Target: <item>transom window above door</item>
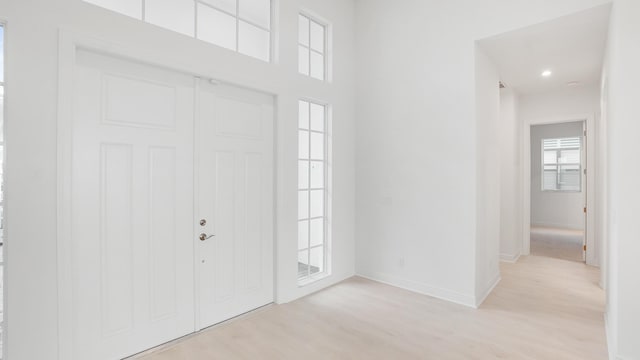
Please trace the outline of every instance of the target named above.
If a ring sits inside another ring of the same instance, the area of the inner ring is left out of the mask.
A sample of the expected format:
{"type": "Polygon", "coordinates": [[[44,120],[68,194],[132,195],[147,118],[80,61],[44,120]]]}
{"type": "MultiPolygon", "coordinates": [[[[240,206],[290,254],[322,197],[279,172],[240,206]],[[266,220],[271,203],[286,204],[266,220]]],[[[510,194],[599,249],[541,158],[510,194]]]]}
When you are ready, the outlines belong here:
{"type": "Polygon", "coordinates": [[[567,138],[542,139],[542,191],[556,191],[577,192],[581,192],[582,165],[581,160],[581,137],[571,137],[567,138]]]}
{"type": "Polygon", "coordinates": [[[271,17],[272,7],[271,0],[82,0],[125,15],[229,49],[268,62],[271,58],[271,17]]]}

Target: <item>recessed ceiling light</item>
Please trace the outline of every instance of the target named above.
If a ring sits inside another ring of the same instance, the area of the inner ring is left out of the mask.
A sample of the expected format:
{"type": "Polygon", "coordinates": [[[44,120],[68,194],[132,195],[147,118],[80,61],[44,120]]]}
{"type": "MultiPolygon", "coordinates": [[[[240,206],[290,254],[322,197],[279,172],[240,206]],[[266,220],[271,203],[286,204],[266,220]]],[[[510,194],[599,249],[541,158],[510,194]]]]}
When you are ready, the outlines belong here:
{"type": "Polygon", "coordinates": [[[550,77],[552,75],[552,71],[550,70],[546,70],[544,71],[543,71],[541,75],[543,76],[541,77],[550,77]]]}

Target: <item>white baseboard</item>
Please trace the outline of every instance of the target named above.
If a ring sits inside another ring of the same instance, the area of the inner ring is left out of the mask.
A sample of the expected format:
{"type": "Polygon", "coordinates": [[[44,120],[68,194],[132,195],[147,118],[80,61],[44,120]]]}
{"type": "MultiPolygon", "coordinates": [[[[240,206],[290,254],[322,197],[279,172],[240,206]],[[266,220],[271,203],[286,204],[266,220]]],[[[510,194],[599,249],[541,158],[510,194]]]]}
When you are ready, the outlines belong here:
{"type": "Polygon", "coordinates": [[[476,302],[474,308],[479,308],[481,304],[482,304],[495,288],[501,280],[501,277],[499,273],[498,273],[494,279],[481,295],[476,297],[476,302]]]}
{"type": "Polygon", "coordinates": [[[447,301],[469,307],[476,308],[475,296],[466,295],[453,291],[410,280],[398,278],[392,275],[379,273],[375,273],[370,275],[356,274],[357,276],[388,285],[396,287],[413,292],[447,301]]]}
{"type": "Polygon", "coordinates": [[[521,253],[515,254],[514,255],[508,254],[502,254],[501,252],[500,256],[500,260],[504,262],[512,263],[516,263],[519,259],[521,255],[521,253]]]}
{"type": "Polygon", "coordinates": [[[545,228],[560,229],[575,230],[584,231],[584,225],[578,224],[570,224],[543,222],[531,222],[529,227],[538,227],[545,228]]]}

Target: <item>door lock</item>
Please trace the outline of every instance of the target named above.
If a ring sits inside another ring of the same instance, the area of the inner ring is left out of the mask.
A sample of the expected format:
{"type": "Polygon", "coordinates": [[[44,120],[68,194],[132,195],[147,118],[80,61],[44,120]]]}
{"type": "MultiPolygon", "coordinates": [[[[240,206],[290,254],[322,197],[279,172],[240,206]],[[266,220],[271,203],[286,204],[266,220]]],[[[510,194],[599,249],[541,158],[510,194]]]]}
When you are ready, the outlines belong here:
{"type": "Polygon", "coordinates": [[[215,236],[216,235],[208,235],[204,233],[202,233],[199,235],[199,239],[202,241],[204,241],[211,238],[215,236]]]}
{"type": "Polygon", "coordinates": [[[201,219],[199,223],[201,226],[205,226],[207,223],[206,219],[201,219]]]}

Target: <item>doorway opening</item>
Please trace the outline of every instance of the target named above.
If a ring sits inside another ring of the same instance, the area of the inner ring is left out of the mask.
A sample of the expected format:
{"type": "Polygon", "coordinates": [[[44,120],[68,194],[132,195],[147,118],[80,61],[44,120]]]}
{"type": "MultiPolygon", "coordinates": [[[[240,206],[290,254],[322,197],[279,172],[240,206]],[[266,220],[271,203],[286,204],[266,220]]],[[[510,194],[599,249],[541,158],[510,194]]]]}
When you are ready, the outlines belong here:
{"type": "Polygon", "coordinates": [[[490,74],[491,81],[484,81],[477,94],[491,94],[491,112],[485,111],[486,118],[495,118],[496,148],[487,162],[497,158],[500,162],[500,259],[507,262],[517,262],[521,255],[545,254],[547,238],[562,239],[572,251],[571,258],[598,267],[600,258],[601,224],[597,222],[599,205],[594,195],[600,186],[596,158],[600,158],[601,142],[594,141],[598,137],[600,106],[601,78],[611,7],[602,5],[587,10],[484,39],[478,41],[477,52],[484,54],[487,59],[481,67],[476,63],[478,73],[490,74]],[[538,198],[531,198],[535,191],[560,198],[575,197],[575,206],[563,212],[558,204],[547,206],[540,217],[536,212],[538,198]],[[574,123],[577,131],[570,135],[553,134],[531,140],[538,126],[563,124],[574,123]],[[546,153],[544,147],[544,139],[549,144],[546,153]],[[545,153],[549,162],[544,162],[545,153]],[[555,231],[561,229],[572,231],[555,231]]]}
{"type": "Polygon", "coordinates": [[[573,261],[585,262],[586,241],[585,237],[586,213],[586,185],[585,164],[586,160],[585,121],[537,125],[531,126],[530,135],[530,164],[531,168],[530,205],[530,255],[553,257],[573,261]]]}

